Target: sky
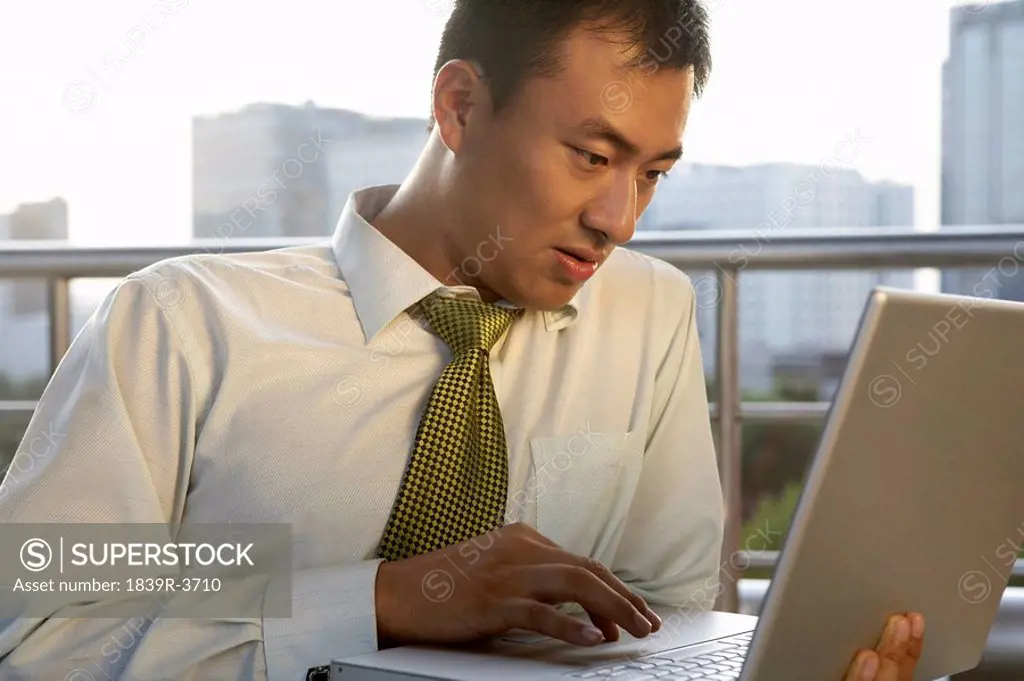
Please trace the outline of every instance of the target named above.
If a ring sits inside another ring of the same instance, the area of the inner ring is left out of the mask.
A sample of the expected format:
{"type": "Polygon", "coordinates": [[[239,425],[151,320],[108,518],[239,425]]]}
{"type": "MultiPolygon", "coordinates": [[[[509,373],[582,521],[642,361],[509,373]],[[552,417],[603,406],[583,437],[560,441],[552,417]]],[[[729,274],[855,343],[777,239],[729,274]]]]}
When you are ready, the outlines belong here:
{"type": "MultiPolygon", "coordinates": [[[[380,115],[426,116],[434,58],[451,0],[377,0],[373,2],[294,0],[284,3],[260,3],[247,0],[35,0],[0,10],[0,214],[22,202],[64,196],[69,203],[71,241],[84,245],[136,245],[187,242],[191,224],[191,117],[236,109],[257,100],[296,104],[308,101],[380,115]],[[118,55],[120,67],[111,67],[110,55],[118,55]]],[[[705,95],[695,103],[684,139],[688,161],[742,165],[765,162],[821,163],[835,156],[843,142],[857,136],[868,140],[849,164],[873,180],[892,180],[916,187],[916,227],[931,230],[937,222],[939,201],[941,66],[948,53],[949,0],[711,0],[713,70],[705,95]]]]}

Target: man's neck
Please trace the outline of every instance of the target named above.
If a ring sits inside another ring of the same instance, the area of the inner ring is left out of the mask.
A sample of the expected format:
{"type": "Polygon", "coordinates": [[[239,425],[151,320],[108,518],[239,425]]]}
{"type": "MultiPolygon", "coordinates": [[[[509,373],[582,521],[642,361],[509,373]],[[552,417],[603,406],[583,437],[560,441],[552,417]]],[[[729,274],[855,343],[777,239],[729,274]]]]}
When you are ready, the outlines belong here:
{"type": "Polygon", "coordinates": [[[447,284],[444,280],[452,271],[445,254],[444,243],[451,240],[446,231],[452,227],[441,223],[440,217],[445,212],[437,203],[436,198],[432,198],[412,181],[408,180],[399,187],[393,199],[370,222],[381,233],[436,278],[447,284]]]}
{"type": "MultiPolygon", "coordinates": [[[[370,223],[381,233],[443,284],[447,286],[466,284],[477,286],[465,273],[460,273],[456,239],[459,229],[457,212],[430,174],[425,171],[422,163],[401,185],[392,199],[370,223]]],[[[476,286],[483,301],[492,302],[501,297],[484,288],[476,286]]]]}

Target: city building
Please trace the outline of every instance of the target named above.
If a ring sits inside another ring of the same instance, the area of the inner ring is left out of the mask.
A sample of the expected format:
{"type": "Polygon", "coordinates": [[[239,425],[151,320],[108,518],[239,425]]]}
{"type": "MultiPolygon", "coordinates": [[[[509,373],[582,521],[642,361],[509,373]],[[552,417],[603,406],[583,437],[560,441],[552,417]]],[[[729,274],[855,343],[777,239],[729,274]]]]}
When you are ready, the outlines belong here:
{"type": "MultiPolygon", "coordinates": [[[[320,108],[310,103],[300,107],[257,103],[234,113],[196,119],[194,127],[194,236],[206,238],[324,236],[331,233],[351,191],[364,186],[401,182],[416,163],[428,136],[425,118],[377,118],[350,111],[320,108]]],[[[812,166],[773,164],[745,167],[681,164],[661,184],[638,229],[685,229],[736,228],[755,229],[767,240],[779,229],[812,229],[818,227],[913,226],[913,189],[890,183],[870,183],[838,162],[812,166]]],[[[741,374],[747,389],[767,392],[774,387],[776,358],[800,353],[817,358],[847,349],[870,289],[879,284],[912,288],[913,273],[839,271],[804,273],[743,273],[749,284],[741,288],[741,374]]],[[[714,360],[714,304],[701,305],[699,320],[706,365],[714,360]]]]}
{"type": "MultiPolygon", "coordinates": [[[[792,357],[802,355],[807,359],[802,365],[817,366],[835,353],[847,351],[871,289],[879,285],[914,288],[913,271],[873,271],[859,270],[782,272],[742,271],[743,264],[781,230],[823,228],[897,227],[910,228],[914,225],[914,188],[887,182],[869,183],[857,171],[829,163],[814,166],[780,163],[738,167],[688,163],[679,165],[662,182],[638,229],[651,230],[737,229],[753,231],[760,240],[748,252],[738,247],[730,260],[740,268],[744,282],[740,289],[740,373],[745,390],[771,392],[782,375],[774,369],[779,360],[792,367],[792,357]]],[[[716,338],[714,299],[699,307],[698,318],[706,364],[710,372],[716,338]]],[[[822,395],[830,395],[834,382],[820,383],[822,395]]],[[[692,272],[694,279],[716,274],[692,272]]]]}
{"type": "Polygon", "coordinates": [[[302,106],[258,103],[237,111],[210,117],[196,117],[193,122],[193,237],[223,240],[256,237],[316,237],[331,234],[350,191],[365,184],[399,183],[413,166],[427,138],[426,119],[378,118],[347,110],[322,108],[310,102],[302,106]]]}
{"type": "MultiPolygon", "coordinates": [[[[426,119],[409,118],[376,119],[363,118],[358,129],[339,137],[337,141],[328,147],[328,167],[332,185],[329,203],[329,211],[335,221],[339,217],[350,194],[357,189],[368,186],[390,184],[400,184],[415,165],[429,136],[426,119]]],[[[331,230],[335,227],[332,221],[331,230]]]]}
{"type": "MultiPolygon", "coordinates": [[[[943,67],[941,225],[979,225],[1024,224],[1024,58],[1024,0],[973,6],[955,6],[951,11],[950,44],[949,55],[943,67]]],[[[990,269],[948,269],[943,272],[943,290],[951,293],[1024,300],[1024,276],[1019,273],[1024,266],[1018,254],[990,269]]]]}

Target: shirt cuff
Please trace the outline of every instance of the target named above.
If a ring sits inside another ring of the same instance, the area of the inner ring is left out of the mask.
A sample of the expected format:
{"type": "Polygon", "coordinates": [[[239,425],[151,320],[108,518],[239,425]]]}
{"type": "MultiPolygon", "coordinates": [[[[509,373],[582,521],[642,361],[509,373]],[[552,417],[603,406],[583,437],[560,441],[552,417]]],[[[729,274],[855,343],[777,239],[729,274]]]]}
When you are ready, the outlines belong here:
{"type": "MultiPolygon", "coordinates": [[[[375,599],[376,574],[382,558],[346,567],[298,571],[292,579],[292,616],[288,618],[263,618],[263,638],[268,680],[273,681],[303,680],[309,667],[329,664],[332,659],[372,652],[378,650],[375,599]]],[[[268,585],[267,600],[273,598],[272,590],[281,588],[280,584],[268,585]]]]}

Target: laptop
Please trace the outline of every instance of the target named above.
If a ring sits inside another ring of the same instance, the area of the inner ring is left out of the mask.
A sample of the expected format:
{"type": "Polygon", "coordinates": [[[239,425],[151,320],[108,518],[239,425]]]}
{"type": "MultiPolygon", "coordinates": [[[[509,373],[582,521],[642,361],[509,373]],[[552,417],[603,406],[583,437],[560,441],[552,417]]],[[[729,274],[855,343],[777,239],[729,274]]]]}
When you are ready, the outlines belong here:
{"type": "Polygon", "coordinates": [[[870,295],[777,565],[759,616],[654,606],[664,623],[660,631],[638,640],[623,630],[620,640],[583,648],[530,632],[516,631],[463,646],[405,646],[332,661],[329,678],[336,681],[443,681],[611,679],[629,681],[644,679],[730,681],[841,681],[858,649],[873,649],[889,614],[919,610],[926,618],[925,645],[914,680],[931,680],[971,669],[979,663],[1024,534],[1024,436],[1024,303],[879,288],[870,295]]]}

